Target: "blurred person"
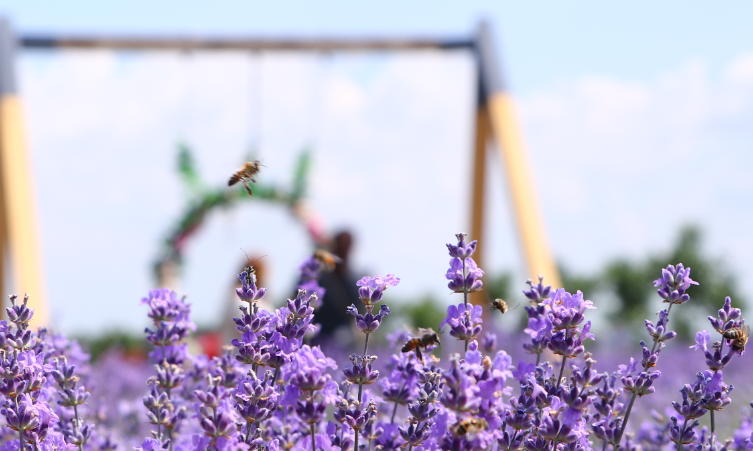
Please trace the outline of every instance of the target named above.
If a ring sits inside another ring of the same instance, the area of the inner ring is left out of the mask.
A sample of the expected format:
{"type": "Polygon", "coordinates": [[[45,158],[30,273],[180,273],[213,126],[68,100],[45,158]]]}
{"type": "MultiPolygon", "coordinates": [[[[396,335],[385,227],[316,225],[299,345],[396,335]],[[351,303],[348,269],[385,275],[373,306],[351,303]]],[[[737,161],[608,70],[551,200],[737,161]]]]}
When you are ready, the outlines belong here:
{"type": "Polygon", "coordinates": [[[333,271],[323,273],[319,279],[319,285],[326,290],[325,294],[322,300],[322,305],[315,313],[314,322],[321,324],[321,330],[314,341],[318,343],[331,340],[346,343],[353,339],[354,318],[346,313],[346,308],[352,304],[360,305],[357,283],[358,279],[353,273],[350,267],[350,257],[353,244],[353,235],[347,231],[341,231],[333,238],[329,251],[339,258],[333,271]]]}

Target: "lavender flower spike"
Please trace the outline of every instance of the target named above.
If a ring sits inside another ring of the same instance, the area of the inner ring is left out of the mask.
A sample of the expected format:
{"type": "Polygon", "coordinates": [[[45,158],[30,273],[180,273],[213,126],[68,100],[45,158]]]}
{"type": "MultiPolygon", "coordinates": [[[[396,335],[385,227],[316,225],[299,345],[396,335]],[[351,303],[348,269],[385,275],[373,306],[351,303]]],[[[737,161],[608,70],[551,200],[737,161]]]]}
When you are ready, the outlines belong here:
{"type": "Polygon", "coordinates": [[[483,285],[482,281],[478,280],[484,275],[484,271],[480,269],[472,258],[468,257],[464,261],[458,258],[454,258],[450,260],[450,267],[447,271],[445,276],[449,281],[448,288],[455,293],[467,293],[480,291],[483,285]]]}
{"type": "Polygon", "coordinates": [[[447,316],[440,325],[440,330],[442,330],[446,324],[449,324],[451,329],[450,334],[458,340],[471,340],[476,338],[481,332],[482,315],[483,311],[481,306],[474,306],[471,304],[460,304],[456,306],[452,305],[448,306],[447,312],[447,316]]]}
{"type": "Polygon", "coordinates": [[[550,286],[544,286],[543,281],[543,276],[539,275],[538,277],[539,281],[538,285],[534,285],[532,280],[528,279],[526,283],[529,285],[530,289],[527,291],[524,290],[523,293],[528,299],[537,304],[543,300],[549,298],[552,287],[550,286]]]}
{"type": "Polygon", "coordinates": [[[690,278],[690,274],[691,268],[684,268],[683,263],[679,263],[675,266],[670,264],[666,269],[662,269],[662,277],[654,281],[654,286],[660,288],[656,291],[665,303],[676,304],[682,304],[687,302],[690,298],[685,291],[692,285],[698,285],[698,283],[690,278]]]}

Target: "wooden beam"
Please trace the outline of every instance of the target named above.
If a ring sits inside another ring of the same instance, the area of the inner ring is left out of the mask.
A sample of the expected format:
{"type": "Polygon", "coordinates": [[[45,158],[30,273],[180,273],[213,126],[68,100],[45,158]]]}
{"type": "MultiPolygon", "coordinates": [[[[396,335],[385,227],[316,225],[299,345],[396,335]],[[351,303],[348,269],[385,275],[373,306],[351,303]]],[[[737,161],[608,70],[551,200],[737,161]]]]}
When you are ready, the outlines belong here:
{"type": "MultiPolygon", "coordinates": [[[[475,120],[474,146],[472,171],[471,228],[470,239],[480,241],[473,256],[480,269],[485,267],[484,250],[488,248],[484,234],[486,177],[486,154],[490,130],[488,112],[484,106],[480,105],[477,110],[475,120]]],[[[480,291],[471,294],[471,302],[476,305],[482,305],[487,303],[487,293],[485,288],[480,291]]]]}
{"type": "MultiPolygon", "coordinates": [[[[13,69],[15,46],[16,42],[7,20],[0,20],[0,182],[2,186],[3,206],[2,216],[5,233],[0,240],[7,249],[2,256],[8,256],[10,265],[3,266],[13,274],[13,288],[21,299],[26,292],[30,295],[29,306],[35,309],[32,325],[40,326],[47,324],[46,294],[44,290],[35,199],[25,136],[21,101],[16,92],[13,69]]],[[[4,292],[3,297],[10,293],[4,292]]],[[[10,289],[4,286],[4,290],[10,289]]]]}
{"type": "Polygon", "coordinates": [[[509,189],[521,244],[525,256],[528,276],[536,281],[536,275],[543,275],[547,283],[557,288],[561,287],[561,280],[551,252],[535,187],[532,169],[527,154],[520,125],[517,120],[513,100],[503,85],[500,70],[496,62],[497,57],[490,29],[486,24],[481,24],[477,35],[476,46],[479,67],[482,83],[482,94],[485,100],[491,125],[491,132],[498,146],[505,167],[509,189]]]}
{"type": "Polygon", "coordinates": [[[495,93],[488,101],[493,133],[500,146],[500,152],[505,164],[506,172],[521,241],[526,256],[528,277],[536,280],[536,275],[544,275],[546,283],[558,288],[562,286],[558,270],[554,262],[547,238],[541,210],[532,176],[533,174],[517,119],[512,98],[506,93],[495,93]]]}

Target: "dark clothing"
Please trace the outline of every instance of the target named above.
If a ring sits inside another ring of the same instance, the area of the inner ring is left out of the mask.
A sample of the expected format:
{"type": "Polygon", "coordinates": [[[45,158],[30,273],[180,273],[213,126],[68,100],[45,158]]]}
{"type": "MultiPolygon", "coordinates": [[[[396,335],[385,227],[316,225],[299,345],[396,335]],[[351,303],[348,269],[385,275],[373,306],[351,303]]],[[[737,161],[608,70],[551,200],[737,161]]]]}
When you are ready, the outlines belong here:
{"type": "Polygon", "coordinates": [[[360,303],[358,288],[356,285],[357,279],[353,277],[349,272],[341,275],[336,271],[322,274],[319,280],[319,285],[326,290],[325,296],[322,300],[322,306],[315,313],[314,322],[321,324],[321,330],[318,337],[321,340],[326,340],[332,337],[336,330],[344,326],[349,328],[355,320],[353,316],[346,313],[346,309],[353,303],[358,307],[360,303]]]}

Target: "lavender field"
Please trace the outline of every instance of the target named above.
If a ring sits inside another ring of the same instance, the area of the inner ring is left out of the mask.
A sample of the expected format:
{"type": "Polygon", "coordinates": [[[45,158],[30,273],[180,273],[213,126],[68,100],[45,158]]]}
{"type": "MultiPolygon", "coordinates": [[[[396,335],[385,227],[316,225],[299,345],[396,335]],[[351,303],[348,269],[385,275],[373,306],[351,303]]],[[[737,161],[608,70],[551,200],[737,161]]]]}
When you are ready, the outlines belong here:
{"type": "Polygon", "coordinates": [[[148,362],[135,362],[113,349],[93,363],[77,343],[43,329],[32,331],[28,324],[35,312],[15,295],[2,326],[0,392],[3,398],[3,450],[102,450],[123,449],[152,450],[398,450],[579,450],[752,449],[751,366],[745,352],[749,327],[732,299],[719,299],[719,311],[709,312],[707,328],[697,333],[693,346],[680,342],[672,328],[672,314],[692,303],[695,282],[682,263],[656,269],[656,317],[646,319],[642,342],[631,342],[618,334],[595,337],[591,332],[593,303],[581,294],[547,286],[543,280],[527,282],[527,327],[523,335],[496,331],[484,324],[483,316],[510,314],[501,299],[490,305],[471,305],[468,294],[482,290],[484,273],[472,259],[477,243],[460,234],[449,250],[448,289],[463,301],[448,307],[446,318],[433,330],[384,332],[390,319],[389,294],[401,281],[396,275],[365,277],[357,282],[361,306],[348,306],[358,331],[354,344],[326,342],[314,346],[319,330],[317,313],[325,290],[317,283],[332,263],[316,254],[302,263],[298,295],[273,312],[260,308],[267,289],[259,286],[252,265],[239,274],[241,310],[234,320],[238,334],[217,358],[193,354],[187,346],[196,327],[191,318],[191,305],[170,289],[152,290],[140,301],[153,324],[144,333],[152,348],[148,362]]]}

